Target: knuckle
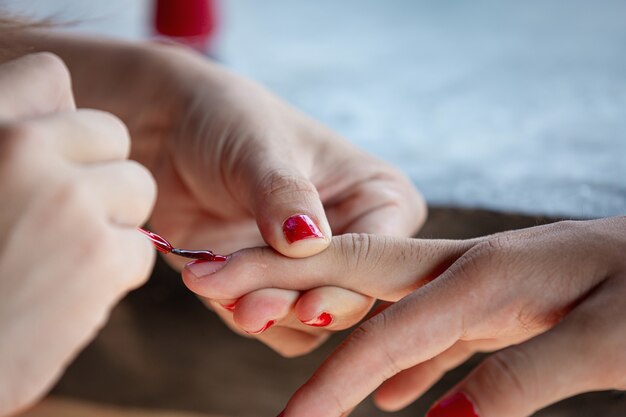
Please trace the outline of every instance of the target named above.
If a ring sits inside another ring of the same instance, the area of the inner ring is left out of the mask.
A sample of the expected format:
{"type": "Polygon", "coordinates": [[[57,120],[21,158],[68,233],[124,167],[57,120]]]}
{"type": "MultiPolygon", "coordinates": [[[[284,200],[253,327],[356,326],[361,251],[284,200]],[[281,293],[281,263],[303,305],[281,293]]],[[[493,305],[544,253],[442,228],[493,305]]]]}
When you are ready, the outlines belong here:
{"type": "Polygon", "coordinates": [[[371,236],[363,233],[348,233],[340,236],[333,240],[333,244],[343,263],[346,270],[351,271],[355,270],[362,266],[369,258],[372,247],[371,236]]]}
{"type": "Polygon", "coordinates": [[[488,239],[477,244],[465,253],[453,267],[455,274],[460,275],[465,279],[472,279],[476,277],[484,276],[484,270],[493,267],[498,261],[506,256],[509,250],[508,238],[503,236],[489,237],[488,239]]]}
{"type": "Polygon", "coordinates": [[[69,71],[63,60],[57,55],[53,53],[49,52],[37,52],[28,56],[36,66],[44,70],[49,73],[53,76],[58,77],[69,77],[69,71]]]}
{"type": "Polygon", "coordinates": [[[109,112],[92,109],[80,109],[76,112],[83,120],[84,123],[90,126],[97,126],[106,133],[108,139],[107,144],[110,147],[114,147],[118,148],[116,154],[122,155],[123,159],[127,159],[130,153],[131,145],[131,140],[128,128],[124,122],[117,116],[109,112]]]}
{"type": "Polygon", "coordinates": [[[351,335],[349,341],[352,344],[356,344],[362,346],[376,346],[376,350],[377,360],[379,361],[380,377],[385,380],[401,372],[404,368],[400,363],[398,351],[392,348],[389,343],[384,343],[385,339],[377,336],[388,333],[389,321],[385,310],[360,325],[351,335]]]}
{"type": "Polygon", "coordinates": [[[312,193],[317,194],[317,191],[310,181],[288,169],[275,169],[270,171],[261,178],[260,183],[260,187],[263,191],[263,195],[264,199],[273,199],[282,197],[286,197],[291,201],[295,193],[301,193],[308,194],[312,193]]]}
{"type": "Polygon", "coordinates": [[[31,59],[36,68],[40,70],[42,74],[53,88],[57,89],[59,99],[60,98],[66,98],[72,94],[71,89],[71,74],[65,62],[58,56],[49,52],[41,52],[30,55],[29,59],[31,59]]]}
{"type": "Polygon", "coordinates": [[[514,401],[519,401],[532,402],[536,396],[535,387],[537,389],[539,380],[532,377],[535,368],[532,362],[524,350],[514,346],[494,354],[487,358],[479,368],[479,383],[485,392],[492,392],[510,398],[514,401]]]}
{"type": "Polygon", "coordinates": [[[152,201],[156,195],[156,182],[151,172],[143,165],[133,160],[129,160],[124,163],[126,171],[125,176],[127,183],[140,191],[143,198],[152,201]]]}

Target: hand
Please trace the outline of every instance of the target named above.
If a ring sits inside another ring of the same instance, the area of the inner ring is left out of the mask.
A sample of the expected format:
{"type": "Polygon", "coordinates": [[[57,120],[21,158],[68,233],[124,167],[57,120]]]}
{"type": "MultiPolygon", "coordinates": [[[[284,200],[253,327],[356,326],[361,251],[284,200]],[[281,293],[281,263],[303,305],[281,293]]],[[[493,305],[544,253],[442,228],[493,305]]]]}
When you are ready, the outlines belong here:
{"type": "Polygon", "coordinates": [[[524,417],[553,402],[586,391],[626,388],[626,222],[626,216],[586,222],[565,222],[465,241],[412,240],[350,235],[336,237],[328,250],[314,257],[298,260],[281,257],[267,249],[253,249],[235,253],[220,270],[211,275],[199,276],[191,268],[183,272],[187,285],[201,295],[213,298],[234,298],[260,288],[308,289],[324,285],[335,285],[396,303],[360,326],[293,397],[281,417],[337,417],[346,415],[371,392],[378,388],[374,401],[384,410],[396,410],[413,401],[446,372],[464,361],[475,352],[503,349],[488,358],[428,413],[429,417],[466,416],[497,417],[524,417]]]}
{"type": "Polygon", "coordinates": [[[36,400],[53,384],[68,363],[102,326],[116,301],[147,278],[154,260],[154,252],[149,242],[134,229],[148,218],[155,197],[155,184],[147,170],[135,163],[126,160],[129,152],[129,136],[122,122],[110,114],[92,110],[76,110],[71,90],[69,73],[60,59],[50,54],[34,54],[0,66],[0,192],[3,202],[0,214],[0,415],[12,415],[36,400]]]}
{"type": "MultiPolygon", "coordinates": [[[[406,178],[388,165],[360,151],[329,130],[292,108],[256,84],[230,73],[192,53],[174,47],[157,48],[158,63],[153,68],[166,69],[170,77],[163,88],[170,100],[164,113],[172,116],[164,122],[163,136],[154,137],[155,129],[146,130],[147,136],[138,129],[133,138],[139,149],[154,148],[154,153],[136,154],[151,168],[159,185],[159,196],[150,226],[179,247],[206,248],[222,253],[266,243],[288,257],[305,257],[320,252],[328,246],[333,233],[360,232],[406,236],[414,234],[424,220],[426,211],[421,197],[406,178]],[[285,230],[286,220],[304,214],[313,225],[303,230],[311,232],[308,239],[296,240],[293,231],[285,230]],[[141,145],[151,141],[163,144],[151,147],[141,145]]],[[[302,293],[278,289],[261,289],[236,300],[203,299],[235,330],[254,334],[286,357],[308,352],[324,340],[330,330],[344,329],[358,322],[372,306],[374,299],[341,288],[325,286],[302,293]],[[267,332],[262,332],[272,323],[277,324],[267,332]]],[[[163,106],[163,102],[154,100],[141,108],[150,114],[149,105],[163,106]]],[[[181,268],[184,260],[169,256],[170,263],[181,268]]]]}

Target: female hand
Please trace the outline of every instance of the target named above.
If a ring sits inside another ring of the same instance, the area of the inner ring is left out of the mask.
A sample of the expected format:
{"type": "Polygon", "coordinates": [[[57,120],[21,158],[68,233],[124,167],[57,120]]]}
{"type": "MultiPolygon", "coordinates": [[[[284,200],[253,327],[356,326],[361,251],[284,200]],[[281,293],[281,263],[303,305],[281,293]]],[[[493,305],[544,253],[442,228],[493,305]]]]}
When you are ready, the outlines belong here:
{"type": "Polygon", "coordinates": [[[335,285],[396,303],[361,325],[292,398],[282,417],[337,417],[346,415],[371,392],[378,388],[374,401],[384,410],[396,410],[413,401],[446,372],[464,361],[475,352],[501,350],[488,358],[428,413],[429,417],[468,416],[495,417],[524,417],[553,402],[586,391],[626,388],[626,216],[593,221],[559,223],[464,241],[394,239],[360,235],[337,236],[328,250],[314,257],[298,260],[284,258],[267,249],[252,249],[236,253],[215,273],[190,267],[184,271],[185,283],[197,293],[210,298],[234,298],[263,287],[307,290],[324,285],[335,285]]]}
{"type": "MultiPolygon", "coordinates": [[[[225,70],[193,52],[178,47],[159,45],[140,45],[101,39],[84,39],[47,33],[23,33],[14,42],[59,53],[70,66],[79,105],[110,111],[121,117],[129,127],[133,140],[132,157],[151,169],[159,185],[159,195],[150,226],[180,248],[208,249],[223,253],[266,243],[288,257],[304,257],[320,252],[329,245],[332,233],[361,232],[402,236],[412,236],[423,223],[426,212],[421,196],[404,176],[388,165],[360,151],[332,132],[289,106],[261,87],[225,70]]],[[[237,300],[203,299],[236,331],[252,334],[285,356],[303,354],[321,344],[330,331],[348,327],[362,318],[374,302],[371,298],[336,287],[323,287],[305,293],[275,289],[264,289],[237,300]],[[261,332],[274,322],[281,323],[266,332],[261,332]]],[[[172,256],[167,258],[172,265],[182,269],[183,261],[172,256]]]]}
{"type": "MultiPolygon", "coordinates": [[[[134,47],[122,54],[124,47],[112,47],[108,53],[102,47],[97,57],[85,46],[77,46],[73,54],[66,53],[74,73],[79,74],[76,86],[80,103],[109,110],[121,115],[130,127],[133,139],[133,156],[150,168],[159,184],[159,197],[149,225],[178,247],[205,248],[224,253],[266,243],[288,257],[304,257],[320,252],[329,245],[332,233],[361,232],[405,236],[413,235],[424,220],[426,211],[421,197],[406,178],[388,165],[360,151],[332,132],[289,106],[258,85],[226,71],[195,53],[171,46],[134,47]],[[120,93],[104,84],[90,82],[77,58],[87,56],[103,63],[88,68],[105,68],[115,82],[124,78],[134,88],[120,93]],[[116,73],[112,64],[126,56],[130,61],[116,73]]],[[[357,323],[367,312],[375,300],[338,287],[322,287],[303,293],[278,289],[263,289],[236,300],[203,299],[236,331],[253,334],[285,356],[292,356],[308,352],[322,342],[330,330],[342,329],[357,323]],[[265,332],[271,322],[278,324],[265,332]]],[[[180,258],[168,257],[168,261],[179,268],[184,264],[180,258]]],[[[56,48],[69,50],[70,40],[63,40],[56,48]]]]}
{"type": "Polygon", "coordinates": [[[136,163],[128,161],[129,137],[122,122],[110,114],[92,110],[76,110],[71,90],[69,73],[60,59],[50,54],[33,54],[0,66],[0,192],[3,202],[0,214],[0,416],[12,414],[26,407],[49,389],[69,362],[103,325],[112,307],[126,292],[142,283],[147,278],[154,260],[154,252],[149,242],[134,229],[147,219],[155,198],[155,184],[148,171],[136,163]]]}

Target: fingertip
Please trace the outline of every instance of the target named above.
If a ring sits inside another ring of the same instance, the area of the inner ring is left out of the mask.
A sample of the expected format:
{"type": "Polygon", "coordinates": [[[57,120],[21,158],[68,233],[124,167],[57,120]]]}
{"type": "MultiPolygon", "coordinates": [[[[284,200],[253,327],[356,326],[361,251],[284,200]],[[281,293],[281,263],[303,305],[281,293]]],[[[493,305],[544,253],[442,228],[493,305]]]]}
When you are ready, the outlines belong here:
{"type": "Polygon", "coordinates": [[[376,407],[383,411],[388,412],[394,412],[398,411],[404,407],[397,403],[393,397],[388,391],[384,389],[384,385],[373,394],[373,401],[376,407]]]}
{"type": "Polygon", "coordinates": [[[128,271],[131,280],[127,283],[131,288],[137,288],[144,284],[149,278],[156,260],[156,254],[150,242],[133,229],[131,230],[122,230],[124,240],[129,246],[124,248],[126,256],[132,253],[132,259],[125,258],[125,267],[128,271]]]}
{"type": "Polygon", "coordinates": [[[328,328],[332,330],[342,330],[354,326],[365,316],[372,306],[375,300],[371,298],[352,291],[337,287],[329,286],[313,288],[301,295],[294,307],[294,313],[299,320],[304,324],[314,327],[321,327],[328,328]]]}
{"type": "Polygon", "coordinates": [[[237,306],[233,313],[233,320],[241,329],[250,334],[260,334],[287,316],[289,313],[293,304],[298,296],[298,292],[271,288],[256,291],[248,294],[240,298],[237,302],[237,306]]]}
{"type": "Polygon", "coordinates": [[[275,234],[278,238],[272,239],[268,242],[279,252],[284,255],[293,258],[302,258],[311,256],[319,253],[323,251],[330,245],[332,237],[332,233],[325,216],[321,217],[303,213],[299,213],[288,216],[280,224],[280,230],[275,230],[275,234]]]}
{"type": "Polygon", "coordinates": [[[213,275],[221,269],[225,267],[232,257],[228,256],[225,260],[212,261],[208,260],[195,260],[186,264],[181,273],[184,285],[193,292],[203,297],[214,299],[222,299],[227,300],[233,298],[229,294],[228,288],[225,288],[224,281],[213,275]]]}

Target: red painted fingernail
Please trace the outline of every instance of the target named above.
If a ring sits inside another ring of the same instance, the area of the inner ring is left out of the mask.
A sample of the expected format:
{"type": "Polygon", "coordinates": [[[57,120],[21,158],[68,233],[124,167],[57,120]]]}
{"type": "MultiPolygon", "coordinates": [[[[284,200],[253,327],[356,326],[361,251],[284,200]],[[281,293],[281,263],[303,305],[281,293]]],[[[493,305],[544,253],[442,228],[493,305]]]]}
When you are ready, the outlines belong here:
{"type": "Polygon", "coordinates": [[[273,320],[269,320],[264,327],[257,331],[248,332],[246,333],[257,335],[255,334],[260,334],[262,333],[271,327],[275,324],[275,321],[273,320]]]}
{"type": "Polygon", "coordinates": [[[458,392],[448,397],[443,399],[432,407],[427,413],[426,417],[480,417],[474,405],[467,396],[467,395],[461,392],[458,392]]]}
{"type": "Polygon", "coordinates": [[[326,312],[324,312],[315,318],[308,321],[303,322],[304,324],[316,327],[323,327],[327,326],[331,324],[333,320],[333,316],[326,312]]]}
{"type": "Polygon", "coordinates": [[[226,265],[228,258],[219,261],[199,259],[200,260],[195,260],[186,264],[185,268],[190,272],[197,278],[201,278],[215,273],[221,269],[226,265]]]}
{"type": "Polygon", "coordinates": [[[305,239],[312,238],[322,238],[323,235],[317,226],[311,219],[310,217],[304,214],[301,214],[292,216],[285,220],[282,226],[285,237],[288,242],[291,243],[305,239]]]}

